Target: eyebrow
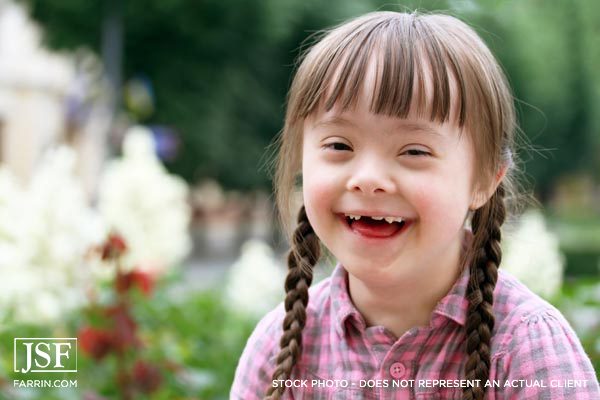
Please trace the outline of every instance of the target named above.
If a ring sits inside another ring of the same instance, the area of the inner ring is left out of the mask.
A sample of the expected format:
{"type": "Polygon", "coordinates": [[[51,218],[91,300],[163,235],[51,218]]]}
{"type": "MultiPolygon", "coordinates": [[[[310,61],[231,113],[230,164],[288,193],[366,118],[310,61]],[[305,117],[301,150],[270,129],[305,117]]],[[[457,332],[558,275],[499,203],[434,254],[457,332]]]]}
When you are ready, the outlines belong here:
{"type": "Polygon", "coordinates": [[[396,126],[394,130],[403,129],[410,131],[416,132],[420,132],[428,134],[443,137],[445,136],[439,132],[439,131],[427,125],[419,123],[411,122],[401,122],[396,126]]]}
{"type": "MultiPolygon", "coordinates": [[[[416,122],[405,121],[401,121],[393,128],[393,132],[400,130],[405,130],[418,133],[424,133],[441,137],[445,137],[439,131],[425,124],[420,123],[416,122]]],[[[346,126],[355,128],[359,128],[356,124],[349,120],[342,117],[336,116],[332,116],[319,121],[314,124],[314,128],[321,127],[326,127],[331,126],[335,127],[340,126],[346,126]]]]}
{"type": "Polygon", "coordinates": [[[355,124],[351,121],[338,116],[333,116],[326,118],[319,121],[314,124],[314,127],[323,127],[334,126],[332,127],[341,126],[348,126],[356,128],[358,128],[356,124],[355,124]]]}

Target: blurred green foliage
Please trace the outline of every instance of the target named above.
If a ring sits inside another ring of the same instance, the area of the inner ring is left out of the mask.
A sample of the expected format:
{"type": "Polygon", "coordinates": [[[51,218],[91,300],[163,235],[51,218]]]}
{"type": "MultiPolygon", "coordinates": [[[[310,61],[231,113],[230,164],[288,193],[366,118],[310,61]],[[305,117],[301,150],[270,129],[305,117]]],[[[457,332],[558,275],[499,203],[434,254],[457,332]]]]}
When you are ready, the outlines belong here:
{"type": "Polygon", "coordinates": [[[560,296],[553,300],[553,304],[562,312],[574,329],[593,365],[596,372],[597,377],[600,377],[600,315],[598,311],[600,308],[600,283],[597,279],[589,278],[581,278],[577,279],[569,279],[564,284],[560,296]]]}
{"type": "Polygon", "coordinates": [[[256,321],[243,317],[231,310],[224,304],[220,292],[211,291],[191,293],[174,300],[169,296],[159,295],[153,302],[139,302],[139,308],[136,313],[141,325],[147,330],[145,341],[151,359],[160,360],[168,359],[171,364],[177,366],[172,373],[165,374],[166,380],[163,388],[152,398],[168,400],[176,396],[189,396],[198,395],[202,399],[227,399],[237,363],[248,338],[254,327],[256,321]]]}
{"type": "MultiPolygon", "coordinates": [[[[143,397],[154,400],[183,399],[227,399],[237,363],[248,338],[256,322],[232,311],[223,303],[221,295],[215,291],[188,292],[173,284],[182,281],[180,277],[163,285],[149,299],[138,293],[135,299],[135,317],[138,322],[143,344],[138,355],[158,367],[161,371],[162,383],[157,392],[143,397]]],[[[82,322],[83,314],[72,314],[64,326],[57,327],[16,324],[4,326],[0,333],[0,398],[57,400],[82,399],[85,393],[100,395],[108,399],[118,399],[116,379],[117,359],[112,354],[100,363],[87,355],[79,348],[76,373],[52,374],[20,374],[13,372],[13,337],[75,337],[82,322]],[[13,379],[63,379],[78,380],[77,388],[61,389],[46,388],[38,389],[12,388],[13,379]]]]}
{"type": "Polygon", "coordinates": [[[549,227],[557,236],[559,240],[561,252],[565,255],[566,267],[565,276],[583,276],[596,277],[597,280],[600,275],[600,219],[596,218],[591,218],[559,217],[551,215],[547,215],[549,227]]]}
{"type": "MultiPolygon", "coordinates": [[[[266,147],[282,126],[285,96],[301,44],[311,33],[365,12],[377,10],[439,10],[456,15],[474,26],[498,56],[507,72],[517,98],[521,125],[531,144],[525,143],[521,156],[527,163],[524,167],[529,183],[544,201],[558,175],[570,173],[584,173],[600,176],[600,88],[600,28],[600,3],[594,0],[545,1],[537,0],[472,0],[406,1],[394,5],[378,0],[230,0],[226,1],[208,0],[132,0],[122,1],[125,33],[124,78],[142,74],[151,80],[155,88],[157,111],[144,122],[175,126],[182,136],[183,152],[167,167],[192,182],[205,177],[215,178],[227,187],[248,188],[269,185],[266,171],[260,169],[266,147]]],[[[53,48],[70,49],[85,45],[99,51],[104,2],[83,2],[75,0],[27,0],[34,18],[45,27],[47,41],[53,48]]]]}

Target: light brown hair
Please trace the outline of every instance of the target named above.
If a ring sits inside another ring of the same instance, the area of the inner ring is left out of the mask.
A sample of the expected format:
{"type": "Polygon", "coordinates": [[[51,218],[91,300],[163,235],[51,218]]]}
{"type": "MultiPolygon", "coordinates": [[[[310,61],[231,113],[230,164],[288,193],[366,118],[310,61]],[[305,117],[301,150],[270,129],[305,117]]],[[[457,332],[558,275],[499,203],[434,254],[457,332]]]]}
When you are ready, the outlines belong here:
{"type": "MultiPolygon", "coordinates": [[[[469,302],[466,326],[466,353],[465,378],[485,381],[489,378],[491,338],[494,326],[493,293],[501,260],[501,228],[509,210],[516,212],[517,199],[515,143],[517,128],[513,97],[506,77],[493,55],[474,30],[456,18],[445,15],[427,15],[416,13],[374,12],[349,21],[326,32],[314,46],[303,54],[289,92],[284,128],[278,139],[279,150],[275,174],[275,191],[282,225],[288,234],[292,232],[293,196],[301,169],[303,130],[304,120],[319,110],[329,110],[336,104],[344,110],[351,109],[363,93],[363,83],[368,65],[374,61],[380,73],[370,95],[370,112],[406,119],[410,111],[437,123],[454,122],[468,135],[475,150],[476,179],[475,188],[487,189],[503,166],[509,166],[505,176],[489,200],[472,214],[471,227],[473,234],[472,246],[463,256],[463,261],[469,260],[470,277],[466,296],[469,302]],[[426,83],[432,86],[433,92],[427,96],[426,83]]],[[[306,321],[306,308],[313,267],[319,258],[320,242],[313,230],[302,205],[292,236],[286,283],[285,316],[279,354],[273,379],[288,379],[302,351],[302,330],[306,321]]],[[[483,399],[484,387],[464,388],[463,399],[483,399]]],[[[284,389],[269,387],[267,398],[280,398],[284,389]]]]}

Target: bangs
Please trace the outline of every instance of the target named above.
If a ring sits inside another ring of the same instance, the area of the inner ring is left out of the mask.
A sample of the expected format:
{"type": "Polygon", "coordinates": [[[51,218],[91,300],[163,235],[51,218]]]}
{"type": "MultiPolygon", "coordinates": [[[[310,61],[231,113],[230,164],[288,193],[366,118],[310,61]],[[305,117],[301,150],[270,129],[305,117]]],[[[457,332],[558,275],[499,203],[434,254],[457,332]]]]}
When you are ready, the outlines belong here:
{"type": "Polygon", "coordinates": [[[436,35],[435,29],[429,26],[427,22],[412,15],[398,14],[392,19],[385,13],[367,18],[361,18],[332,31],[307,54],[298,72],[303,83],[298,89],[297,104],[290,104],[290,117],[295,121],[306,118],[322,107],[327,112],[337,105],[343,112],[354,107],[361,96],[370,99],[369,110],[373,113],[406,119],[412,111],[418,116],[440,123],[447,122],[453,116],[461,128],[465,123],[465,86],[457,67],[456,56],[446,48],[436,35]],[[374,75],[373,84],[367,87],[368,70],[372,68],[374,75]],[[456,83],[451,90],[451,76],[456,83]]]}

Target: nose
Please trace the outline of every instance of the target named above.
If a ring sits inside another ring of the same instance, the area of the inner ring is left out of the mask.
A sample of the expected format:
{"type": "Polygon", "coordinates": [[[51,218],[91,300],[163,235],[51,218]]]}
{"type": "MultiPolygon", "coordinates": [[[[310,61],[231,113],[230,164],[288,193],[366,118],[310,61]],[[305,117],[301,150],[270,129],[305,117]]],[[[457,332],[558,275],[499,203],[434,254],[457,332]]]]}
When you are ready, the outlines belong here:
{"type": "Polygon", "coordinates": [[[364,160],[356,164],[356,166],[347,182],[347,190],[354,192],[360,192],[364,194],[387,193],[396,193],[396,185],[385,163],[372,159],[369,160],[364,160]]]}

